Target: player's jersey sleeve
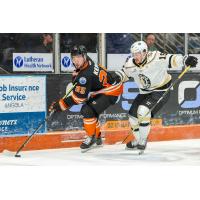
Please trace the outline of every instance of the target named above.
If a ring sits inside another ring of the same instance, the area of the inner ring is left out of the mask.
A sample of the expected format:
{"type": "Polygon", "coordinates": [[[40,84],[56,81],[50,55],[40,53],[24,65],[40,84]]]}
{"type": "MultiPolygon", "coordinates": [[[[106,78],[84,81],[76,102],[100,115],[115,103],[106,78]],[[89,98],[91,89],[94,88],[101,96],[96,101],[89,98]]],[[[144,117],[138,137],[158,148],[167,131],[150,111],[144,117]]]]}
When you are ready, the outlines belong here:
{"type": "Polygon", "coordinates": [[[180,54],[166,54],[159,52],[157,52],[157,56],[159,57],[157,57],[162,63],[163,61],[163,63],[166,67],[170,69],[171,68],[176,69],[176,68],[184,66],[184,63],[185,57],[180,54]]]}
{"type": "Polygon", "coordinates": [[[84,102],[88,99],[89,92],[91,91],[91,78],[88,76],[84,75],[82,76],[78,76],[76,79],[76,85],[72,92],[72,95],[64,99],[64,102],[70,107],[74,105],[83,103],[84,102]]]}
{"type": "Polygon", "coordinates": [[[185,57],[179,54],[176,54],[172,55],[168,55],[169,59],[169,66],[167,67],[171,68],[175,68],[184,66],[185,57]]]}
{"type": "Polygon", "coordinates": [[[125,63],[121,70],[116,71],[116,74],[120,77],[121,81],[121,82],[125,82],[129,80],[132,76],[131,74],[133,73],[135,67],[136,67],[133,62],[133,58],[132,57],[128,57],[128,58],[125,63]]]}

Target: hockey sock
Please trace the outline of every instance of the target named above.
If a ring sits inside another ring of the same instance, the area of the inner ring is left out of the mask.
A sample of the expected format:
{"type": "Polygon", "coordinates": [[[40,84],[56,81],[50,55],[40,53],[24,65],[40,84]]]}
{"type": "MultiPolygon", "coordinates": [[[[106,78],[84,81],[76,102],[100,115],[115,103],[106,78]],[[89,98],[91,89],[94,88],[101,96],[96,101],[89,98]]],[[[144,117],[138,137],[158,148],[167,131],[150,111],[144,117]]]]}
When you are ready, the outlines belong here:
{"type": "Polygon", "coordinates": [[[96,138],[98,138],[100,134],[100,125],[99,121],[97,121],[96,126],[96,138]]]}
{"type": "Polygon", "coordinates": [[[138,119],[134,117],[129,115],[129,122],[131,126],[132,132],[135,138],[135,141],[138,142],[140,137],[139,131],[138,120],[138,119]]]}
{"type": "Polygon", "coordinates": [[[143,143],[143,141],[146,141],[150,132],[150,126],[151,128],[150,123],[140,123],[139,130],[140,138],[139,143],[143,143]]]}
{"type": "Polygon", "coordinates": [[[88,136],[90,136],[94,135],[94,134],[96,130],[97,119],[95,118],[84,118],[83,121],[85,130],[88,136]]]}

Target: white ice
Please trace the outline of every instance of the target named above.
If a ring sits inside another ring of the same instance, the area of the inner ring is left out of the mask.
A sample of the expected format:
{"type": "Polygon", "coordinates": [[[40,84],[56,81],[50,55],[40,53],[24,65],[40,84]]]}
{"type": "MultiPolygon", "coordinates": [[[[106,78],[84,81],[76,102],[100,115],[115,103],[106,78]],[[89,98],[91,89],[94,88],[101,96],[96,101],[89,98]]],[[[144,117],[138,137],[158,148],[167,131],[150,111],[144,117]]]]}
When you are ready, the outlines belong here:
{"type": "Polygon", "coordinates": [[[8,156],[2,153],[0,155],[0,165],[29,166],[59,166],[66,165],[64,166],[81,165],[128,165],[126,166],[135,165],[196,165],[200,165],[200,139],[195,139],[191,140],[166,141],[158,142],[149,142],[147,148],[147,149],[143,155],[139,155],[134,151],[128,151],[123,148],[126,146],[117,144],[113,145],[105,145],[101,148],[91,150],[85,153],[81,153],[80,149],[78,148],[53,149],[49,150],[27,151],[21,152],[21,158],[14,157],[14,153],[12,156],[8,156]]]}

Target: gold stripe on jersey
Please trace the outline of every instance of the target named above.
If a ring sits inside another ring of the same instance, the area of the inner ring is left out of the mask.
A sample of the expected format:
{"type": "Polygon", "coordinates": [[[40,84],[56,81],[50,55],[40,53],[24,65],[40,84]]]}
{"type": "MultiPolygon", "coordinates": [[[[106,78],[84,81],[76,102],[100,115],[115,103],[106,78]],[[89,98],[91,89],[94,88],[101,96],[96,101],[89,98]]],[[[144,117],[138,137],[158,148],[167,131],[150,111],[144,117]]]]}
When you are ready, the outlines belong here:
{"type": "Polygon", "coordinates": [[[141,68],[145,65],[147,64],[147,55],[144,60],[143,59],[142,63],[138,64],[135,62],[135,59],[133,59],[133,63],[138,67],[141,68]]]}
{"type": "Polygon", "coordinates": [[[137,116],[140,123],[144,122],[145,121],[150,121],[151,118],[149,117],[143,117],[139,115],[137,116]]]}
{"type": "Polygon", "coordinates": [[[172,65],[172,68],[177,68],[178,66],[178,64],[176,62],[176,57],[178,56],[174,55],[173,55],[171,63],[172,63],[171,67],[172,65]]]}

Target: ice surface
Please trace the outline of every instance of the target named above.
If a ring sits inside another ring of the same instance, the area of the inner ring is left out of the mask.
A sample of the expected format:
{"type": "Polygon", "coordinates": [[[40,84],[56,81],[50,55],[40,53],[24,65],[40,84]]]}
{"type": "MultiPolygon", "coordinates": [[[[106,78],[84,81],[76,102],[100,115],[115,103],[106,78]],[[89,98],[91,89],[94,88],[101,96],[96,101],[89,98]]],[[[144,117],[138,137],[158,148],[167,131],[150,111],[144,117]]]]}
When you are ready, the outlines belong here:
{"type": "Polygon", "coordinates": [[[101,148],[93,149],[85,153],[81,153],[79,148],[53,149],[49,150],[27,151],[21,152],[22,158],[17,158],[13,156],[8,156],[4,154],[0,154],[0,166],[6,165],[23,166],[49,166],[56,165],[58,166],[63,165],[67,166],[78,165],[128,165],[126,166],[135,165],[196,165],[200,165],[200,139],[196,139],[194,140],[165,141],[159,142],[149,142],[147,148],[147,149],[143,155],[139,155],[134,151],[128,151],[124,149],[126,145],[105,145],[101,148]]]}

